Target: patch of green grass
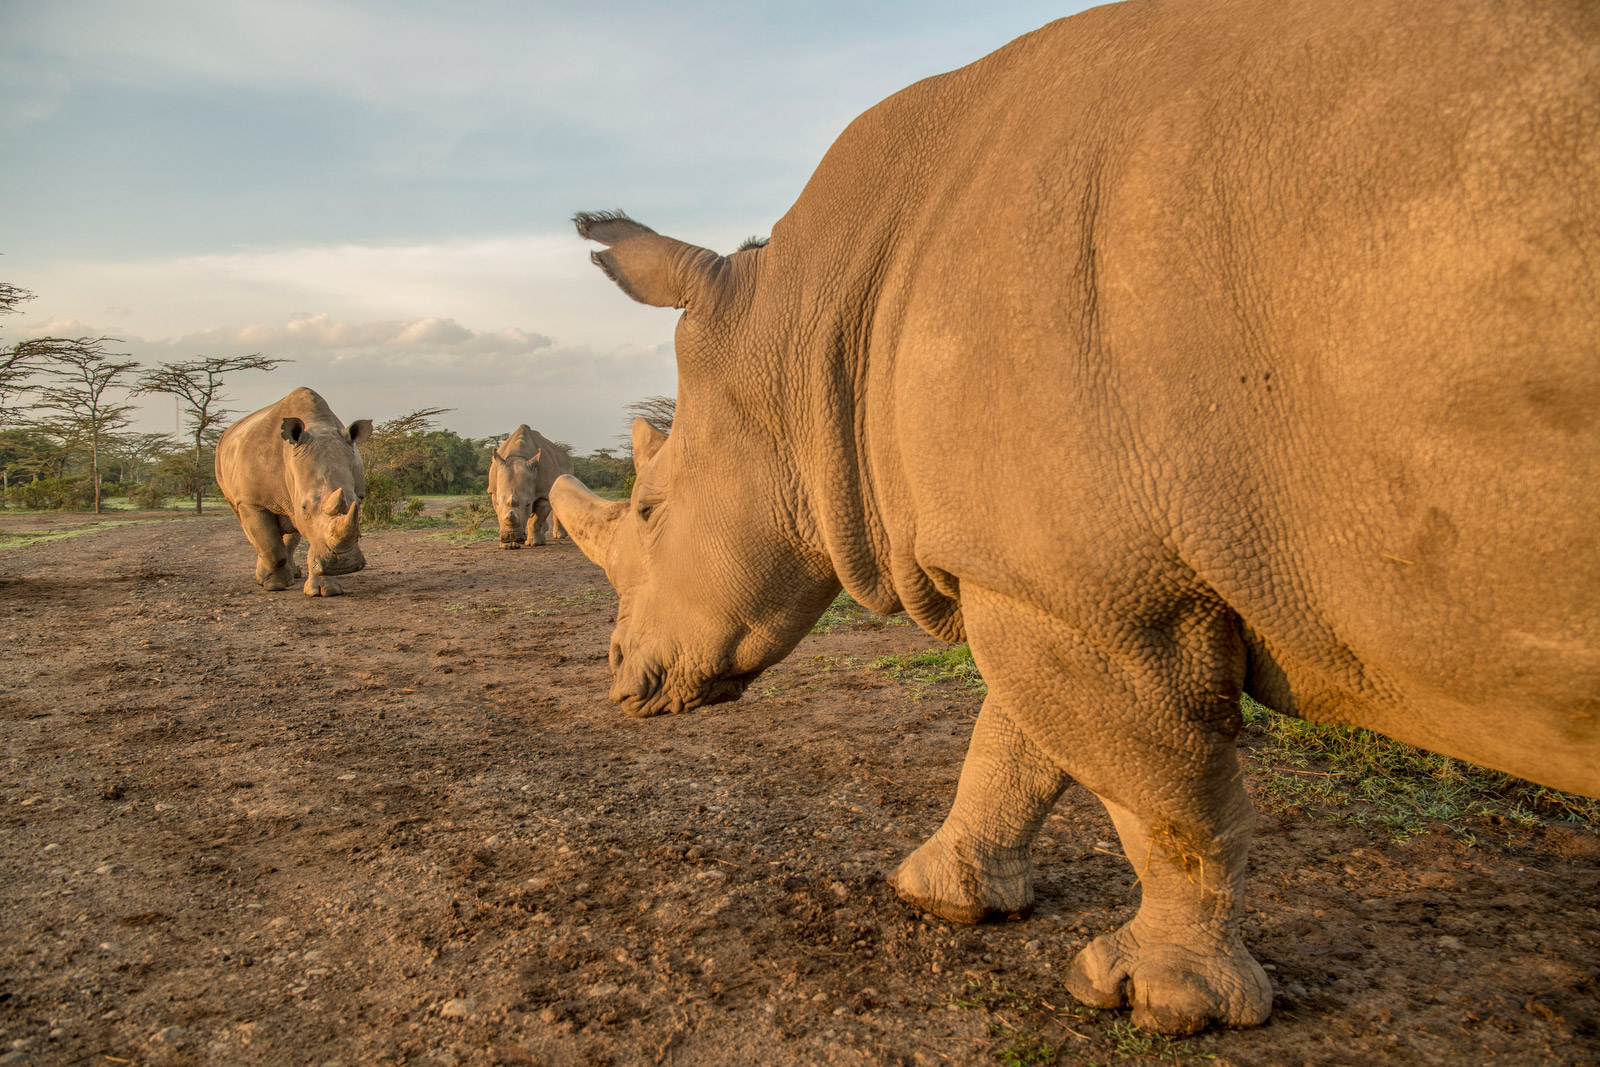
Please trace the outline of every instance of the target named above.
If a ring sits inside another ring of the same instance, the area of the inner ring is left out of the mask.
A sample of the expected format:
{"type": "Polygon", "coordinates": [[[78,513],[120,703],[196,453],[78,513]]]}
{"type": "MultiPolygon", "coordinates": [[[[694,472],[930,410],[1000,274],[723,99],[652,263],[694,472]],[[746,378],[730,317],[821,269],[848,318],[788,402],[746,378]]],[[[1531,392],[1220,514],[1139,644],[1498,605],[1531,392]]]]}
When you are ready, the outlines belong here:
{"type": "Polygon", "coordinates": [[[890,626],[911,626],[911,620],[902,612],[893,616],[882,616],[855,601],[847,592],[841,590],[811,630],[812,634],[823,634],[862,629],[878,629],[890,626]]]}
{"type": "Polygon", "coordinates": [[[886,656],[874,661],[871,666],[903,681],[914,683],[913,696],[919,698],[925,695],[937,684],[949,682],[980,693],[987,693],[987,687],[973,659],[969,645],[963,643],[944,649],[936,649],[886,656]]]}
{"type": "Polygon", "coordinates": [[[132,520],[88,522],[72,528],[34,533],[13,533],[0,531],[0,551],[26,547],[36,544],[50,541],[70,538],[121,526],[130,525],[132,520]]]}
{"type": "Polygon", "coordinates": [[[1261,738],[1254,750],[1260,772],[1254,781],[1270,806],[1279,810],[1301,808],[1314,816],[1355,823],[1376,823],[1400,841],[1440,821],[1460,836],[1470,838],[1469,820],[1532,828],[1551,818],[1575,822],[1592,831],[1600,830],[1600,801],[1568,794],[1446,756],[1427,752],[1357,727],[1318,724],[1279,715],[1246,696],[1240,701],[1246,732],[1261,738]]]}
{"type": "Polygon", "coordinates": [[[1058,1062],[1058,1047],[1028,1033],[1020,1032],[1013,1034],[1003,1043],[992,1048],[990,1054],[999,1063],[1007,1067],[1043,1067],[1058,1062]]]}

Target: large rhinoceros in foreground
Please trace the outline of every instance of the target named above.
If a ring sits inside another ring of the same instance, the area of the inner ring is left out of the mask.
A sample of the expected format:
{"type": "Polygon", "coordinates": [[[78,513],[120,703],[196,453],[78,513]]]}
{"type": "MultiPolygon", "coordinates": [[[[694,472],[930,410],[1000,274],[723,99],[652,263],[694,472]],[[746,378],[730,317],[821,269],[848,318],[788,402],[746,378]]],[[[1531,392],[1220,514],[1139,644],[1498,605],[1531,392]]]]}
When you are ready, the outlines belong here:
{"type": "Polygon", "coordinates": [[[286,590],[299,575],[292,559],[302,535],[308,543],[305,595],[337,596],[344,592],[335,576],[360,571],[366,564],[360,548],[359,506],[366,493],[362,459],[354,446],[371,436],[372,422],[363,418],[345,428],[319,394],[301,386],[281,400],[234,423],[223,434],[217,446],[215,464],[218,485],[258,554],[255,580],[269,591],[286,590]]]}
{"type": "Polygon", "coordinates": [[[559,536],[562,532],[551,516],[549,490],[556,478],[573,472],[573,464],[565,449],[523,423],[492,454],[486,489],[499,522],[499,538],[502,549],[518,549],[531,538],[535,546],[545,545],[547,536],[559,536]]]}
{"type": "Polygon", "coordinates": [[[893,874],[900,895],[955,921],[1027,912],[1031,898],[1029,841],[1072,778],[1104,800],[1143,890],[1137,917],[1077,956],[1068,984],[1089,1005],[1133,1005],[1137,1024],[1171,1032],[1263,1022],[1272,990],[1238,933],[1251,814],[1235,753],[1241,689],[1289,715],[1352,724],[1566,790],[1600,796],[1600,28],[1591,3],[1529,0],[1232,0],[1175,4],[1134,0],[1058,21],[963,69],[913,85],[853,122],[764,247],[719,257],[614,214],[578,215],[579,233],[610,247],[593,258],[630,297],[677,309],[678,419],[668,438],[637,422],[632,502],[608,504],[563,478],[551,494],[557,516],[619,591],[611,696],[641,716],[731,699],[800,640],[840,587],[880,613],[904,609],[931,634],[967,640],[989,686],[947,822],[893,874]]]}

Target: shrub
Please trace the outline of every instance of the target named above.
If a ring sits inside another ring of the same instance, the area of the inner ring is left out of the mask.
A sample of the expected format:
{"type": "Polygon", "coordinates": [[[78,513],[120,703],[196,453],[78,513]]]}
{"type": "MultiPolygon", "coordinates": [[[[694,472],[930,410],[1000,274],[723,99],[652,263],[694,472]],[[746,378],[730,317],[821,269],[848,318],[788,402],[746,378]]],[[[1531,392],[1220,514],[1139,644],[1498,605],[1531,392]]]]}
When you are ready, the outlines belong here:
{"type": "Polygon", "coordinates": [[[148,510],[160,510],[166,507],[168,499],[167,495],[156,481],[151,482],[141,486],[136,486],[128,492],[127,497],[130,504],[137,509],[148,510]]]}
{"type": "Polygon", "coordinates": [[[7,502],[12,506],[43,510],[86,510],[93,507],[93,489],[89,479],[60,477],[42,479],[10,487],[5,494],[7,502]]]}
{"type": "Polygon", "coordinates": [[[413,520],[419,517],[426,507],[425,501],[421,497],[413,496],[407,502],[404,511],[404,518],[407,520],[413,520]]]}
{"type": "Polygon", "coordinates": [[[392,524],[395,519],[395,507],[401,496],[400,487],[393,477],[381,473],[367,475],[366,484],[367,493],[363,506],[364,517],[369,524],[379,526],[392,524]]]}

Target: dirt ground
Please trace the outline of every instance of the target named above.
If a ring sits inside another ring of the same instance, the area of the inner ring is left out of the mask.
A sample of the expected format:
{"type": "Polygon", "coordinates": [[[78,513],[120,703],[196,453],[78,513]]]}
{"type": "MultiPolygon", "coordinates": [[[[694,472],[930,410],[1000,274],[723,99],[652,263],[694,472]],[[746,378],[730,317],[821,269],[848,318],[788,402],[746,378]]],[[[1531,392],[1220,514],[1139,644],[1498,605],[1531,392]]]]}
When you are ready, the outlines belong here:
{"type": "Polygon", "coordinates": [[[1266,813],[1254,849],[1246,938],[1277,984],[1276,1011],[1267,1027],[1170,1042],[1132,1029],[1125,1015],[1074,1008],[1060,978],[1079,947],[1131,916],[1138,893],[1103,810],[1082,789],[1068,792],[1037,845],[1039,909],[1028,922],[953,928],[898,902],[883,876],[943,818],[979,699],[958,685],[897,682],[870,662],[936,643],[908,626],[881,625],[813,636],[739,702],[676,717],[632,721],[607,700],[606,647],[615,600],[602,575],[568,543],[511,553],[421,529],[368,535],[368,565],[334,601],[258,589],[246,540],[225,509],[219,514],[86,517],[0,514],[0,532],[88,531],[0,551],[0,1064],[1124,1064],[1594,1064],[1600,1061],[1600,841],[1571,833],[1483,829],[1474,847],[1443,831],[1396,844],[1377,831],[1266,813]]]}

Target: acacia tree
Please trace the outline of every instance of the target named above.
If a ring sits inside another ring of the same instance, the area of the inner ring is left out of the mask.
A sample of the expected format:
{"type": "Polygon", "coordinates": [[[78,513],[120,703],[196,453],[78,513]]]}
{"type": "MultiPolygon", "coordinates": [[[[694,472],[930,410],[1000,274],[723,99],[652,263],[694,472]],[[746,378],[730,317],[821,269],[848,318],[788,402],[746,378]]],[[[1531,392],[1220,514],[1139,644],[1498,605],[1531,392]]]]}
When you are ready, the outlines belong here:
{"type": "Polygon", "coordinates": [[[46,338],[24,344],[37,345],[47,362],[44,369],[51,382],[38,388],[39,400],[34,407],[57,413],[54,418],[43,420],[43,429],[66,440],[80,442],[89,451],[94,511],[101,514],[99,458],[110,436],[128,424],[131,405],[114,403],[112,391],[123,387],[118,379],[138,366],[135,361],[114,359],[115,353],[107,353],[103,346],[118,339],[85,337],[73,339],[46,338]]]}
{"type": "Polygon", "coordinates": [[[221,393],[225,375],[244,370],[272,370],[286,360],[269,358],[256,354],[226,357],[203,357],[192,360],[161,364],[140,377],[135,394],[164,393],[174,395],[186,406],[193,436],[194,464],[195,512],[201,514],[204,484],[203,458],[205,440],[230,413],[223,405],[229,399],[221,393]]]}
{"type": "MultiPolygon", "coordinates": [[[[40,358],[37,348],[39,342],[25,341],[18,345],[0,349],[0,426],[21,421],[20,412],[7,406],[7,401],[22,391],[24,381],[36,368],[40,358]]],[[[34,293],[8,283],[0,282],[0,315],[17,313],[20,304],[34,298],[34,293]]]]}

